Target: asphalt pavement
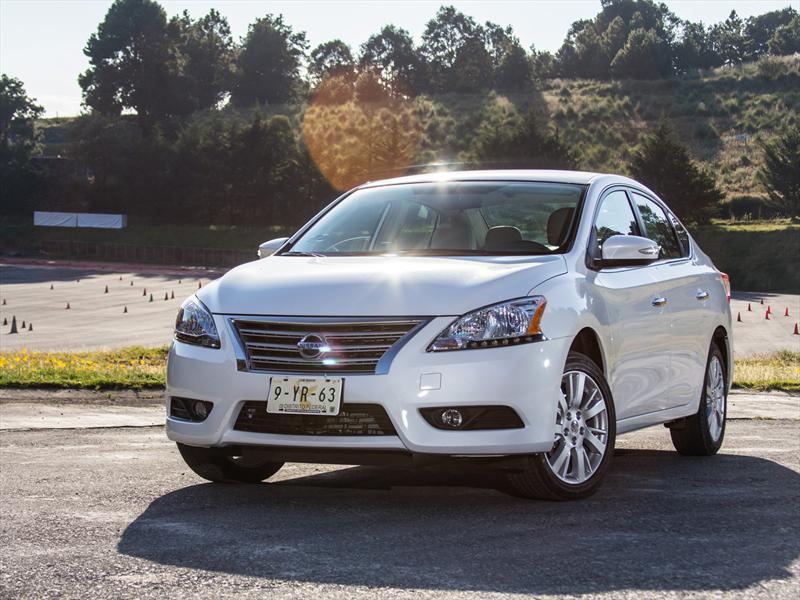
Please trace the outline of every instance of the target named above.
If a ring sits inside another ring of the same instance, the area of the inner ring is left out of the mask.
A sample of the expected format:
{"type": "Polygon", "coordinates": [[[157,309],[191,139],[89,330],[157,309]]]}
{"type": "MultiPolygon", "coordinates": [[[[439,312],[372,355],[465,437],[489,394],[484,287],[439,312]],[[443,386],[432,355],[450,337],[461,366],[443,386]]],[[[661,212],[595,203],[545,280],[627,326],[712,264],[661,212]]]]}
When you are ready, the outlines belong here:
{"type": "MultiPolygon", "coordinates": [[[[672,450],[667,429],[655,428],[621,437],[607,482],[591,500],[570,503],[530,502],[503,493],[501,479],[494,474],[454,467],[419,470],[388,468],[288,464],[268,483],[250,486],[206,484],[187,469],[160,426],[5,430],[0,435],[0,593],[3,598],[408,598],[613,597],[636,598],[797,598],[800,593],[800,419],[771,419],[768,412],[730,420],[722,453],[710,458],[682,458],[672,450]]],[[[156,398],[130,400],[131,406],[155,406],[156,398]]]]}

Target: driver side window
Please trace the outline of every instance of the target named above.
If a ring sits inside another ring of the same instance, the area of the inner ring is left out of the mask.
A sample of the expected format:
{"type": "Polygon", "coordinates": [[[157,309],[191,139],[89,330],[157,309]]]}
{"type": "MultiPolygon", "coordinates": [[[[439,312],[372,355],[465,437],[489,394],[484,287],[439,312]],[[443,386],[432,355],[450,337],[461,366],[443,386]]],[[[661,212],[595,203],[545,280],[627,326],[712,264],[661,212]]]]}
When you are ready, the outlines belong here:
{"type": "Polygon", "coordinates": [[[614,235],[640,235],[636,219],[626,193],[621,190],[615,190],[606,195],[601,201],[594,225],[594,237],[596,245],[594,249],[594,257],[600,257],[603,243],[610,237],[614,235]]]}

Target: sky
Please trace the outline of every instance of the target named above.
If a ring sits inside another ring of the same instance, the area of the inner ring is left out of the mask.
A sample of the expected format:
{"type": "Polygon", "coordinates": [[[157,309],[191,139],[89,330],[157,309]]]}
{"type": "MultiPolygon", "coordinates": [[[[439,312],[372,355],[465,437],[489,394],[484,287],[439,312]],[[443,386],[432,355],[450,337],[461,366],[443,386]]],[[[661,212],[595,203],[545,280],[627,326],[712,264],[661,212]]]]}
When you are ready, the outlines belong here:
{"type": "MultiPolygon", "coordinates": [[[[424,0],[321,1],[199,0],[160,0],[169,16],[185,11],[198,18],[214,7],[227,17],[235,38],[245,35],[249,23],[266,14],[283,14],[285,21],[296,30],[306,31],[311,47],[338,37],[349,44],[354,51],[373,34],[387,23],[407,29],[418,44],[426,23],[442,4],[452,4],[481,23],[490,20],[503,26],[511,25],[525,48],[535,45],[538,50],[557,51],[572,21],[593,17],[600,9],[600,0],[428,1],[424,0]]],[[[111,0],[0,0],[0,73],[22,80],[28,93],[44,107],[46,116],[71,116],[81,113],[81,93],[76,77],[89,66],[82,50],[111,4],[111,0]]],[[[669,0],[665,3],[680,17],[709,24],[724,20],[734,8],[742,18],[790,6],[800,9],[800,0],[669,0]]]]}

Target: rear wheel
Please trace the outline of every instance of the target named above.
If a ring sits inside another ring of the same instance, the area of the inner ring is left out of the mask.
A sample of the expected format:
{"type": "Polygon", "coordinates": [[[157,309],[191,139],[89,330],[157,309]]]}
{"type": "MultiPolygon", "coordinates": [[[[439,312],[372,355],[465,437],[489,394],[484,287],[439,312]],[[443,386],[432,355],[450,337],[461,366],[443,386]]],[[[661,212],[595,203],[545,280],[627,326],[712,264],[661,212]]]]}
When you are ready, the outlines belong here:
{"type": "Polygon", "coordinates": [[[240,483],[258,483],[275,474],[285,463],[265,461],[256,455],[231,455],[221,448],[208,448],[196,447],[178,443],[177,445],[180,453],[187,465],[199,476],[213,482],[240,483]]]}
{"type": "Polygon", "coordinates": [[[600,485],[609,467],[615,443],[615,414],[610,390],[602,372],[592,360],[580,353],[570,352],[561,383],[561,395],[554,420],[554,444],[549,452],[529,457],[527,464],[521,471],[510,473],[507,477],[513,491],[523,497],[556,500],[580,499],[592,495],[600,485]]]}
{"type": "Polygon", "coordinates": [[[698,456],[707,456],[716,454],[722,444],[725,432],[727,401],[727,384],[722,353],[716,344],[712,344],[708,358],[701,400],[697,413],[681,422],[670,424],[670,431],[673,444],[676,450],[683,455],[698,456]]]}

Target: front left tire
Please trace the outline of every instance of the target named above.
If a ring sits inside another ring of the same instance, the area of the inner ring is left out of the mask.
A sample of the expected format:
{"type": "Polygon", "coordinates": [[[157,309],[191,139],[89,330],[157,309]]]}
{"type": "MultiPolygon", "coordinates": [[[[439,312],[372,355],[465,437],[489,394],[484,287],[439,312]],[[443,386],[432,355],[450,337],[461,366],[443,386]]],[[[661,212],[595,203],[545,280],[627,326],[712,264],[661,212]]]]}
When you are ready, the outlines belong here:
{"type": "Polygon", "coordinates": [[[231,455],[221,448],[212,448],[196,447],[177,443],[178,449],[183,459],[193,472],[208,481],[220,483],[259,483],[275,474],[285,464],[280,462],[267,462],[257,456],[239,455],[231,455]]]}
{"type": "Polygon", "coordinates": [[[616,419],[611,391],[601,370],[588,356],[575,352],[569,352],[561,384],[561,395],[554,419],[554,444],[549,452],[528,457],[523,469],[508,474],[507,479],[513,493],[531,499],[564,500],[584,499],[595,493],[601,484],[609,467],[614,452],[616,419]]]}

